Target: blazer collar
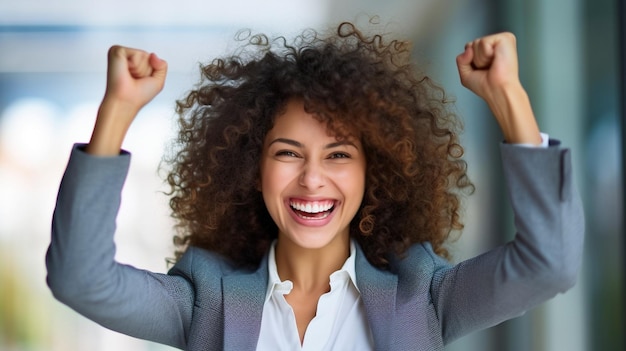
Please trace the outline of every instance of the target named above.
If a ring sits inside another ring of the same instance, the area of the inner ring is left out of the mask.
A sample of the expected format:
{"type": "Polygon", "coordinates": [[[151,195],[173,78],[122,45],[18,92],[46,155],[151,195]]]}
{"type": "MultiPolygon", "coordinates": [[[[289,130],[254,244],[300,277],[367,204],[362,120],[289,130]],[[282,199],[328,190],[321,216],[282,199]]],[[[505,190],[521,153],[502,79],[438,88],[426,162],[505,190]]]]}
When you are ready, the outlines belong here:
{"type": "Polygon", "coordinates": [[[224,349],[229,350],[255,350],[258,341],[265,298],[268,281],[267,254],[256,271],[249,273],[235,274],[222,277],[224,293],[223,291],[224,307],[224,349]]]}
{"type": "Polygon", "coordinates": [[[375,344],[375,350],[388,349],[391,344],[393,332],[393,323],[396,307],[396,301],[398,280],[397,276],[388,271],[384,271],[376,268],[370,264],[360,246],[357,243],[356,262],[356,269],[357,283],[365,309],[369,325],[372,332],[375,344]]]}

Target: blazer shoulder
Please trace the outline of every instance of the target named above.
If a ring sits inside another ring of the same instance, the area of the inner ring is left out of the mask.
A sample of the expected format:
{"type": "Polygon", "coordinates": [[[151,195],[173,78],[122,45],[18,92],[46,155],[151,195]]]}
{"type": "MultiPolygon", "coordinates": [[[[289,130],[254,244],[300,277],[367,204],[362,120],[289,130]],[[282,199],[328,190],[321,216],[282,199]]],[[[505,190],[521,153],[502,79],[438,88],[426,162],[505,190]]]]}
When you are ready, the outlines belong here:
{"type": "Polygon", "coordinates": [[[261,270],[266,263],[266,259],[263,260],[257,268],[249,268],[241,267],[235,264],[228,258],[218,253],[208,250],[192,246],[190,246],[167,274],[174,275],[182,275],[193,281],[213,282],[222,280],[225,276],[245,276],[254,274],[261,270]]]}
{"type": "Polygon", "coordinates": [[[405,254],[399,257],[395,257],[391,262],[391,271],[398,275],[399,288],[405,287],[409,291],[415,289],[422,290],[429,289],[433,277],[436,271],[452,266],[449,262],[435,253],[430,243],[426,242],[414,244],[408,248],[405,254]]]}
{"type": "Polygon", "coordinates": [[[223,276],[231,274],[239,270],[229,259],[217,253],[192,246],[190,246],[181,257],[169,271],[168,274],[173,275],[181,275],[186,277],[191,280],[196,281],[199,279],[204,280],[220,280],[223,276]]]}

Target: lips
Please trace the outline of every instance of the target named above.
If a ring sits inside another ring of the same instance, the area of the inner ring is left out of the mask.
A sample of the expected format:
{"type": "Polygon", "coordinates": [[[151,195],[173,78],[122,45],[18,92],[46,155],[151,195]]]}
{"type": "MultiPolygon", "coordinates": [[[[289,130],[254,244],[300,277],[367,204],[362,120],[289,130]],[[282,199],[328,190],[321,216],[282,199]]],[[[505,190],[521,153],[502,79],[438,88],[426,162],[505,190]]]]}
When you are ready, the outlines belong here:
{"type": "Polygon", "coordinates": [[[333,210],[335,206],[335,200],[311,201],[307,201],[291,199],[289,202],[290,207],[296,215],[301,218],[306,219],[323,219],[329,216],[333,210]]]}

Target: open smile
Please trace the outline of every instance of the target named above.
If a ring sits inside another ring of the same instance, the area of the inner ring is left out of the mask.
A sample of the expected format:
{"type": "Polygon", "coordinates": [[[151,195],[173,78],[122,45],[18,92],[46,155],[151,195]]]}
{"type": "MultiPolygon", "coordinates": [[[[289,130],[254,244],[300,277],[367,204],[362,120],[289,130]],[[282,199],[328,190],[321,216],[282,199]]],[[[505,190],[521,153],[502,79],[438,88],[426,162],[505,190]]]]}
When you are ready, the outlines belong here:
{"type": "Polygon", "coordinates": [[[291,209],[299,218],[307,220],[319,220],[327,218],[331,214],[335,208],[336,202],[335,200],[311,201],[306,201],[300,200],[292,199],[288,202],[291,209]]]}

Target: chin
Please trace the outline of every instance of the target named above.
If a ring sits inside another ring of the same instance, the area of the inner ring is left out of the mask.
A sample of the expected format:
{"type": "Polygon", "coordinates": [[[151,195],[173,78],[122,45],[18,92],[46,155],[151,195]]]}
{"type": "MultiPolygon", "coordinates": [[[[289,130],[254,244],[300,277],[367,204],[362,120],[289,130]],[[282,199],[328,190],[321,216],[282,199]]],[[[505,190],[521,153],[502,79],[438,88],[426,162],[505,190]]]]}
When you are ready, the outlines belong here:
{"type": "Polygon", "coordinates": [[[345,236],[347,243],[349,237],[348,233],[344,234],[338,234],[328,235],[328,230],[324,230],[319,228],[315,230],[309,230],[296,232],[292,231],[292,234],[288,235],[284,234],[279,236],[279,240],[288,241],[292,244],[303,249],[316,250],[323,249],[335,245],[341,245],[343,241],[341,238],[345,236]]]}

